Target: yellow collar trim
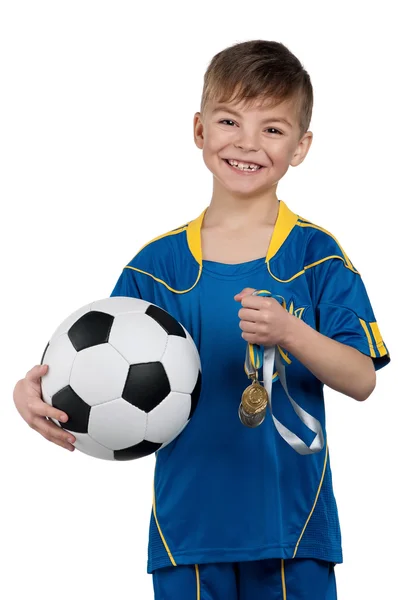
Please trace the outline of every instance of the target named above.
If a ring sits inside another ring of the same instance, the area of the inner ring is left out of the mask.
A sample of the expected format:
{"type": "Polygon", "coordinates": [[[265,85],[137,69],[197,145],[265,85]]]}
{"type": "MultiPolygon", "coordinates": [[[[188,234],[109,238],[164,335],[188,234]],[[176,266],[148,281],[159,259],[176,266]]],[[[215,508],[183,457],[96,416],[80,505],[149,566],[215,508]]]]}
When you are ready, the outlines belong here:
{"type": "MultiPolygon", "coordinates": [[[[298,215],[292,212],[281,199],[280,201],[278,215],[270,242],[265,262],[269,262],[277,253],[298,221],[298,215]]],[[[187,225],[187,239],[189,248],[197,263],[202,267],[201,230],[204,218],[207,208],[198,217],[187,225]]]]}

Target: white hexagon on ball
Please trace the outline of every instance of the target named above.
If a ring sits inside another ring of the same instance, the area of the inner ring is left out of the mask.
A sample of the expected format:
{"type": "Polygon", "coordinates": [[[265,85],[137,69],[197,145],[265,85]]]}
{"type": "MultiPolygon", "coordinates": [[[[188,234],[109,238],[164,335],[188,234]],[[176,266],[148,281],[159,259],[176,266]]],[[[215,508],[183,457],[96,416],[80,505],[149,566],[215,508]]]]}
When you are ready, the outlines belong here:
{"type": "Polygon", "coordinates": [[[89,405],[94,406],[107,401],[121,397],[124,387],[128,372],[129,366],[123,357],[108,343],[104,343],[87,348],[78,352],[72,368],[70,379],[70,384],[75,393],[89,405]]]}
{"type": "Polygon", "coordinates": [[[127,313],[115,317],[109,338],[109,343],[117,349],[124,357],[129,364],[159,361],[162,357],[169,337],[164,329],[154,320],[146,314],[132,313],[127,313]]]}
{"type": "Polygon", "coordinates": [[[89,435],[96,441],[104,446],[114,450],[121,450],[137,444],[144,440],[147,423],[147,414],[121,398],[98,405],[92,408],[90,414],[88,428],[89,435]]]}
{"type": "Polygon", "coordinates": [[[115,317],[119,314],[124,314],[132,312],[135,313],[145,313],[146,309],[150,306],[150,302],[135,298],[120,296],[114,296],[111,300],[107,298],[93,302],[91,305],[91,311],[100,311],[115,317]]]}
{"type": "Polygon", "coordinates": [[[48,365],[48,371],[41,379],[43,399],[49,404],[51,404],[51,399],[54,394],[68,385],[70,381],[70,374],[75,360],[78,354],[72,344],[66,333],[61,335],[57,338],[49,345],[43,358],[43,364],[48,365]]]}
{"type": "Polygon", "coordinates": [[[70,432],[76,439],[76,441],[73,445],[79,450],[84,453],[101,459],[108,460],[114,460],[114,454],[112,450],[104,446],[96,441],[87,433],[70,432]]]}

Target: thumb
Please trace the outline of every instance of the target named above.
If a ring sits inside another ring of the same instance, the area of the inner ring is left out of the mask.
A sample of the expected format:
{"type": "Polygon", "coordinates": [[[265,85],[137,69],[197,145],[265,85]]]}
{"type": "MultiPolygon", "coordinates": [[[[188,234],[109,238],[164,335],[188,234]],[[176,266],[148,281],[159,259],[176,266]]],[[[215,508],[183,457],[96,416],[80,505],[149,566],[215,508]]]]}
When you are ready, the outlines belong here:
{"type": "Polygon", "coordinates": [[[235,295],[234,298],[237,301],[241,301],[244,296],[252,294],[255,290],[254,288],[244,288],[241,292],[235,295]]]}
{"type": "Polygon", "coordinates": [[[38,382],[43,375],[45,375],[48,369],[48,365],[37,365],[32,368],[32,369],[28,371],[25,378],[33,382],[38,382]]]}

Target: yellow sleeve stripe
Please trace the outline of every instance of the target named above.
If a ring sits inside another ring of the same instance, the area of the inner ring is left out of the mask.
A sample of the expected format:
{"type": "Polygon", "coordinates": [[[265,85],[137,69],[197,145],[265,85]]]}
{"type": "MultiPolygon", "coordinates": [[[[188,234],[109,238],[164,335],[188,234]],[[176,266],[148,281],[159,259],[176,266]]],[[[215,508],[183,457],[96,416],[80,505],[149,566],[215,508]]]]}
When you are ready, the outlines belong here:
{"type": "Polygon", "coordinates": [[[376,353],[373,344],[371,336],[367,325],[365,321],[361,319],[358,320],[360,321],[362,328],[363,328],[367,338],[369,346],[370,352],[371,357],[375,358],[376,357],[376,353]]]}
{"type": "Polygon", "coordinates": [[[370,352],[371,357],[382,357],[388,355],[388,351],[382,339],[381,334],[378,327],[377,322],[372,322],[366,323],[363,319],[359,319],[368,341],[370,352]]]}
{"type": "Polygon", "coordinates": [[[388,352],[386,347],[383,342],[377,323],[378,322],[370,322],[369,325],[373,334],[374,340],[375,338],[376,347],[378,351],[380,356],[385,356],[388,352]]]}

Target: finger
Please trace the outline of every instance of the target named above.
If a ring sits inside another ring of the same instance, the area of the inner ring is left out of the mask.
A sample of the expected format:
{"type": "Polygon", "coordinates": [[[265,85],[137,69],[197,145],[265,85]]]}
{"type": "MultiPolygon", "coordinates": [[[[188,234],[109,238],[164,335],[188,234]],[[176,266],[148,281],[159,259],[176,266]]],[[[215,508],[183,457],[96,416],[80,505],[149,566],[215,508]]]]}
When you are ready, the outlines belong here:
{"type": "Polygon", "coordinates": [[[77,439],[69,432],[63,429],[55,424],[51,421],[44,418],[38,418],[35,422],[35,427],[36,431],[42,435],[45,439],[63,447],[70,449],[77,439]]]}
{"type": "Polygon", "coordinates": [[[239,326],[241,330],[247,333],[256,333],[258,327],[256,323],[245,321],[240,321],[239,326]]]}
{"type": "Polygon", "coordinates": [[[39,382],[41,377],[46,373],[48,369],[48,365],[36,365],[31,369],[27,372],[26,377],[27,380],[37,383],[39,382]]]}
{"type": "Polygon", "coordinates": [[[243,321],[256,322],[258,315],[259,311],[248,308],[241,308],[238,313],[238,317],[243,321]]]}
{"type": "Polygon", "coordinates": [[[258,310],[271,307],[271,302],[272,298],[264,298],[264,296],[254,296],[250,295],[242,297],[242,305],[246,308],[252,308],[258,310]]]}
{"type": "Polygon", "coordinates": [[[257,334],[251,333],[250,333],[243,331],[241,335],[243,339],[249,343],[253,344],[257,344],[258,342],[258,338],[257,334]]]}
{"type": "Polygon", "coordinates": [[[62,411],[53,407],[42,400],[38,399],[39,400],[34,400],[29,403],[28,407],[32,412],[34,416],[50,417],[64,423],[68,421],[68,415],[62,411]]]}
{"type": "Polygon", "coordinates": [[[75,446],[73,444],[66,441],[64,439],[54,438],[43,436],[47,440],[55,444],[72,452],[75,450],[75,446]]]}
{"type": "Polygon", "coordinates": [[[241,292],[235,295],[234,298],[236,301],[240,301],[244,296],[252,294],[256,290],[253,288],[244,288],[241,292]]]}

